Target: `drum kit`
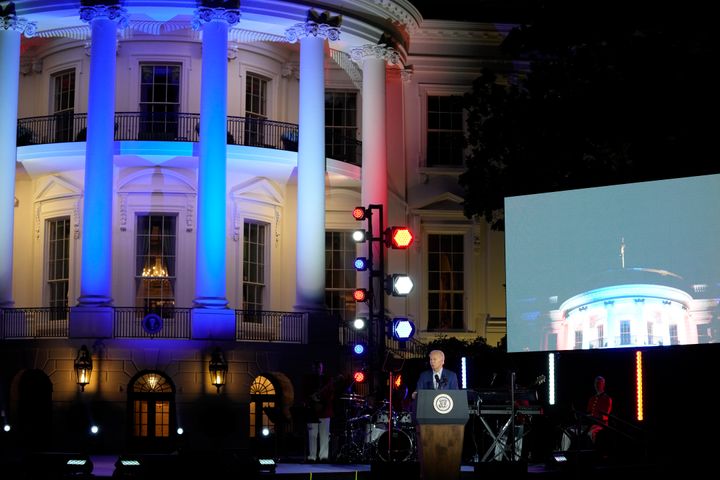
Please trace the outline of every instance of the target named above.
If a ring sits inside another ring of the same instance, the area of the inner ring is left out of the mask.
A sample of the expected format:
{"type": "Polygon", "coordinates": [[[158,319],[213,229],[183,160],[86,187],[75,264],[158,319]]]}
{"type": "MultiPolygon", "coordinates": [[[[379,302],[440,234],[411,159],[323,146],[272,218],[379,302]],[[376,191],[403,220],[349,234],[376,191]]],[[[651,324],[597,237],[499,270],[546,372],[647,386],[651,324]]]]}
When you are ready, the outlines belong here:
{"type": "Polygon", "coordinates": [[[376,460],[401,462],[415,459],[417,455],[417,450],[415,429],[410,412],[393,410],[390,416],[389,401],[383,400],[379,407],[369,406],[361,395],[353,394],[348,394],[339,398],[346,403],[346,423],[340,446],[336,458],[337,462],[358,463],[367,463],[376,460]]]}

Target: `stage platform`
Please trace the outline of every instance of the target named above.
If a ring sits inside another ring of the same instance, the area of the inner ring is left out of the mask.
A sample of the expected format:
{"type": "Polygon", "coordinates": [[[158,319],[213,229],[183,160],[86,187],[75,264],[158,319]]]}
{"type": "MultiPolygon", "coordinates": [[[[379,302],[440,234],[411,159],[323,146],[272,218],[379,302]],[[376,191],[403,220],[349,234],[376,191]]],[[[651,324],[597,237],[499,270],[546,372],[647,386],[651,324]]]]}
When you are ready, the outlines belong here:
{"type": "MultiPolygon", "coordinates": [[[[490,462],[462,465],[460,476],[461,480],[487,478],[494,475],[503,475],[507,478],[522,478],[573,479],[581,475],[585,478],[608,478],[608,475],[658,475],[663,469],[651,464],[625,464],[621,465],[596,463],[591,462],[579,455],[559,464],[546,463],[490,462]]],[[[286,480],[297,479],[320,480],[351,480],[400,478],[404,480],[420,479],[419,464],[415,462],[377,462],[369,464],[303,463],[290,459],[276,461],[274,466],[261,466],[253,473],[241,478],[276,478],[286,480]]],[[[115,471],[115,465],[119,457],[115,455],[92,455],[93,469],[92,476],[110,478],[115,471]]],[[[141,476],[131,478],[146,478],[141,476]]],[[[154,476],[148,478],[162,478],[154,476]]]]}

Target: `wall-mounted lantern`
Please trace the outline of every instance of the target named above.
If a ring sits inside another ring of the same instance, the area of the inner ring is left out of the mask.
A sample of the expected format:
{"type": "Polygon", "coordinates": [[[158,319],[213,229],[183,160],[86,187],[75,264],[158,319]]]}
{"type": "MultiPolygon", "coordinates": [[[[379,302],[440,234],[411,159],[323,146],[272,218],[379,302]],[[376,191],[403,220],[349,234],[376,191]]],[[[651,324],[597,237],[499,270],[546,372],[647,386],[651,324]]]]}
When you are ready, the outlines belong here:
{"type": "Polygon", "coordinates": [[[209,365],[209,370],[212,384],[217,388],[217,393],[219,393],[222,386],[226,385],[226,378],[228,369],[228,365],[220,348],[216,348],[212,353],[209,365]]]}
{"type": "Polygon", "coordinates": [[[93,369],[92,362],[92,358],[90,353],[86,346],[87,345],[82,345],[74,362],[74,366],[76,377],[76,382],[80,387],[83,392],[85,387],[85,386],[90,383],[91,374],[93,369]]]}

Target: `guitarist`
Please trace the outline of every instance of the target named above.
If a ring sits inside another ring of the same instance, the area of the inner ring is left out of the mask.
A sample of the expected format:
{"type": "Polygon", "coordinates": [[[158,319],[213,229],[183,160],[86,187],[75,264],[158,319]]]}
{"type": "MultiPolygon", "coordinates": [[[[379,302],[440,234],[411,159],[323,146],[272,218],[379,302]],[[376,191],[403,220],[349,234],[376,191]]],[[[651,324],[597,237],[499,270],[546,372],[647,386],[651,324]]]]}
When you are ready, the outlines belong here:
{"type": "Polygon", "coordinates": [[[324,374],[324,366],[321,361],[315,360],[312,366],[312,374],[305,376],[304,383],[305,407],[307,418],[308,443],[307,462],[326,462],[329,458],[330,432],[330,422],[333,415],[334,381],[324,374]]]}

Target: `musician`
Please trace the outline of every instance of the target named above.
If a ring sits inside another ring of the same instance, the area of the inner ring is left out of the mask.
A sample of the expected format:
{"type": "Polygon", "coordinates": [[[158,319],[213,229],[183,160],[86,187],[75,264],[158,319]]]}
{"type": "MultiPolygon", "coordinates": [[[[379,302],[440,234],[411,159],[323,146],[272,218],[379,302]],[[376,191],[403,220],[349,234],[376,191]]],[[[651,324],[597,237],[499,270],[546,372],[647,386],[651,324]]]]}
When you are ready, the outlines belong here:
{"type": "Polygon", "coordinates": [[[455,390],[459,389],[458,379],[456,373],[448,369],[444,368],[445,356],[443,351],[439,350],[433,350],[428,354],[431,369],[421,372],[417,382],[416,390],[412,396],[414,400],[417,396],[417,390],[424,389],[451,390],[455,390]]]}
{"type": "Polygon", "coordinates": [[[603,430],[608,423],[609,415],[612,409],[612,398],[605,391],[605,379],[601,376],[596,376],[594,383],[596,393],[590,397],[587,404],[586,413],[581,419],[585,421],[585,425],[580,424],[564,429],[561,444],[561,450],[568,450],[570,446],[572,438],[585,434],[589,437],[593,445],[596,443],[598,433],[603,430]]]}
{"type": "Polygon", "coordinates": [[[312,462],[329,460],[330,440],[330,425],[333,414],[333,404],[335,387],[333,379],[324,374],[324,366],[321,361],[317,360],[312,363],[312,373],[305,377],[303,383],[303,390],[305,397],[305,412],[307,417],[308,449],[307,461],[312,462]]]}

